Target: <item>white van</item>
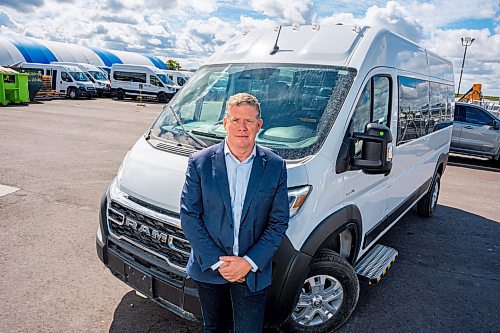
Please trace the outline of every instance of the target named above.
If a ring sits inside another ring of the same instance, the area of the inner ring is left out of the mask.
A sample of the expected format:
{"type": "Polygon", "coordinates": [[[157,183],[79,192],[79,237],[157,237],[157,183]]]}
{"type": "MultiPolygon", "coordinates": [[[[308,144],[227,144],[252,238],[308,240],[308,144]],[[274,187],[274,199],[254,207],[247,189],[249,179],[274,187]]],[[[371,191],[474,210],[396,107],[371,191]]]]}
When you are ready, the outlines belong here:
{"type": "Polygon", "coordinates": [[[69,65],[30,63],[24,62],[19,65],[19,67],[27,69],[43,69],[44,71],[43,75],[48,75],[52,77],[52,89],[61,94],[73,99],[80,97],[93,98],[96,94],[96,90],[94,85],[90,80],[78,67],[69,65]]]}
{"type": "Polygon", "coordinates": [[[186,71],[166,70],[163,71],[166,73],[170,80],[172,80],[174,84],[181,87],[186,83],[189,78],[191,73],[186,71]]]}
{"type": "Polygon", "coordinates": [[[268,326],[282,325],[289,332],[332,332],[346,321],[358,302],[359,282],[378,283],[399,252],[376,242],[414,205],[421,216],[431,216],[437,205],[441,179],[448,159],[454,107],[454,84],[452,63],[386,29],[340,25],[322,26],[283,27],[279,31],[258,30],[236,38],[222,47],[194,75],[165,108],[158,118],[127,154],[116,176],[103,198],[96,241],[98,256],[115,276],[159,304],[181,316],[195,320],[201,317],[195,282],[184,272],[191,248],[181,229],[179,203],[189,154],[224,139],[223,119],[226,100],[235,93],[248,92],[259,98],[264,124],[256,138],[257,143],[279,154],[287,161],[290,221],[286,236],[273,261],[273,281],[269,289],[266,322],[268,326]]]}
{"type": "Polygon", "coordinates": [[[107,76],[106,72],[95,66],[90,64],[84,63],[60,62],[51,62],[54,64],[75,66],[85,73],[85,74],[94,85],[96,89],[97,96],[101,97],[106,95],[109,96],[111,92],[111,87],[110,82],[107,76]]]}
{"type": "Polygon", "coordinates": [[[156,99],[160,102],[165,103],[171,99],[179,89],[167,76],[164,71],[153,66],[120,64],[113,64],[111,71],[111,86],[112,92],[116,94],[118,100],[120,100],[126,97],[136,98],[140,96],[143,97],[151,97],[156,99]]]}

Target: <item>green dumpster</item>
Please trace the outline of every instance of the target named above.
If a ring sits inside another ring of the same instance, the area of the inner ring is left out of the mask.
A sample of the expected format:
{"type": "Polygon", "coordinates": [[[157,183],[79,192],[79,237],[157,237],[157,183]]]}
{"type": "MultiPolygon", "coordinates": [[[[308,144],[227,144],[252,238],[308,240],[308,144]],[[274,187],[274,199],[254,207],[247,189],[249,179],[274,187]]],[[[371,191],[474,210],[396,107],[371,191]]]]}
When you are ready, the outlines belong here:
{"type": "Polygon", "coordinates": [[[0,66],[0,105],[6,106],[10,103],[29,103],[28,80],[28,74],[19,73],[11,69],[5,68],[0,66]]]}

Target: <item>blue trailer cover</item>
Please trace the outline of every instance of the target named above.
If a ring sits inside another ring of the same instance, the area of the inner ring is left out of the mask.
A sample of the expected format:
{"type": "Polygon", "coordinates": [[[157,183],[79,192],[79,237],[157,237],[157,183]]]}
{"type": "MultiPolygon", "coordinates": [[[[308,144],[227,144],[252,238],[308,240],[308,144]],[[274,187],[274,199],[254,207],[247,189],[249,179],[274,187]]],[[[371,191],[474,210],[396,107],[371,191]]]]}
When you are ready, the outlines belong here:
{"type": "Polygon", "coordinates": [[[58,61],[54,54],[45,46],[35,41],[26,38],[18,37],[15,39],[7,37],[10,42],[19,50],[27,62],[34,63],[43,63],[48,64],[51,62],[58,61]]]}
{"type": "Polygon", "coordinates": [[[141,54],[150,60],[156,67],[160,69],[167,70],[169,69],[167,65],[166,67],[166,64],[162,62],[159,58],[152,56],[144,54],[141,54]]]}
{"type": "Polygon", "coordinates": [[[96,53],[102,60],[106,66],[110,67],[115,63],[121,64],[123,63],[121,59],[117,56],[109,51],[103,49],[90,47],[92,48],[89,48],[96,53]]]}

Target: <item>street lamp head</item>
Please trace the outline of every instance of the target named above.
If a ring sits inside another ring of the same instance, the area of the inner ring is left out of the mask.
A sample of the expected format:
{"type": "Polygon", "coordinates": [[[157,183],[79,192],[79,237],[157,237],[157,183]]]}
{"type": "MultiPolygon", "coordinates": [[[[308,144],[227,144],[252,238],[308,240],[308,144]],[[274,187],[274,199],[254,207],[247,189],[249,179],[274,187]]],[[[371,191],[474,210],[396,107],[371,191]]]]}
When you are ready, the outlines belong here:
{"type": "Polygon", "coordinates": [[[462,45],[465,46],[470,46],[475,39],[476,38],[466,37],[465,38],[461,38],[462,45]]]}

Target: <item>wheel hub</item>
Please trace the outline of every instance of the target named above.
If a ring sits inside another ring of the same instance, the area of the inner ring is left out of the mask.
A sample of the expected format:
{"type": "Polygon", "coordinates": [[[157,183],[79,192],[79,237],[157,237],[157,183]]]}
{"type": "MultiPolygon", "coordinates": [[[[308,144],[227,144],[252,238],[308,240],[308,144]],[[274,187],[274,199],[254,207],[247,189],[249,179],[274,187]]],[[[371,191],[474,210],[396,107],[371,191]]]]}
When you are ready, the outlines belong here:
{"type": "Polygon", "coordinates": [[[339,281],[334,277],[327,275],[316,275],[305,280],[302,291],[299,297],[299,300],[292,314],[292,318],[298,323],[304,326],[313,326],[322,324],[332,318],[338,311],[342,304],[343,298],[343,288],[339,281]]]}

